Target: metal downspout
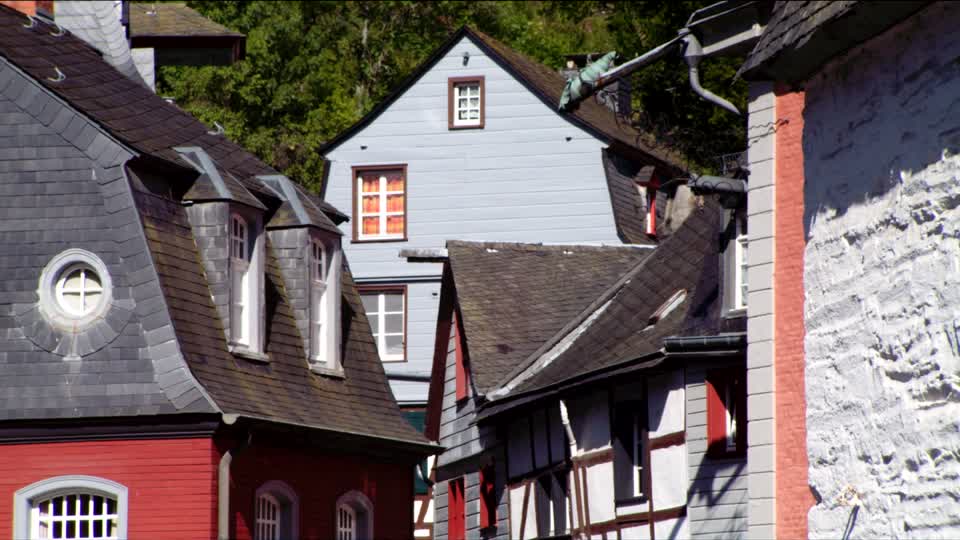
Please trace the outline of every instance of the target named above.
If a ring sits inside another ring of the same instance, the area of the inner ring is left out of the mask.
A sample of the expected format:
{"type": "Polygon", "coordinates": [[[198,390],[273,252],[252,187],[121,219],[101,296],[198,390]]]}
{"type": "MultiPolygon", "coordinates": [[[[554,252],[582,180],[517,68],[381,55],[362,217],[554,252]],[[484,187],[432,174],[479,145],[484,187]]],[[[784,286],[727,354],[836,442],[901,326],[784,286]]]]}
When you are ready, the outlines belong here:
{"type": "MultiPolygon", "coordinates": [[[[219,462],[218,469],[217,519],[218,540],[230,540],[230,494],[231,466],[233,458],[249,447],[252,441],[252,434],[248,431],[247,436],[240,444],[224,452],[219,462]]],[[[230,425],[236,421],[235,416],[231,419],[224,415],[224,423],[230,425]]]]}
{"type": "Polygon", "coordinates": [[[739,110],[732,103],[702,87],[700,83],[698,66],[703,56],[702,46],[696,36],[692,33],[688,33],[682,37],[685,44],[684,55],[686,61],[689,67],[689,82],[692,90],[706,100],[718,106],[740,116],[739,110]]]}

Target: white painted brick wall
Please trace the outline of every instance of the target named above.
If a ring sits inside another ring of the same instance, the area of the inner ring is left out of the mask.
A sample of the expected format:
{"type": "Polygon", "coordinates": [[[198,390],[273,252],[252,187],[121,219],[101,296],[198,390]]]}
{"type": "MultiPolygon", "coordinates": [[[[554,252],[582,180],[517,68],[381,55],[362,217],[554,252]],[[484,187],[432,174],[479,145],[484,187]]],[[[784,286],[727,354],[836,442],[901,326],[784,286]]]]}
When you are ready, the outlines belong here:
{"type": "Polygon", "coordinates": [[[845,489],[855,493],[863,503],[852,538],[904,537],[927,538],[960,538],[960,335],[956,321],[960,318],[960,121],[960,37],[956,30],[960,15],[954,4],[935,4],[833,63],[807,84],[804,137],[807,244],[805,254],[805,287],[807,428],[810,481],[823,500],[809,512],[809,536],[816,538],[840,537],[852,508],[841,501],[845,489]]]}

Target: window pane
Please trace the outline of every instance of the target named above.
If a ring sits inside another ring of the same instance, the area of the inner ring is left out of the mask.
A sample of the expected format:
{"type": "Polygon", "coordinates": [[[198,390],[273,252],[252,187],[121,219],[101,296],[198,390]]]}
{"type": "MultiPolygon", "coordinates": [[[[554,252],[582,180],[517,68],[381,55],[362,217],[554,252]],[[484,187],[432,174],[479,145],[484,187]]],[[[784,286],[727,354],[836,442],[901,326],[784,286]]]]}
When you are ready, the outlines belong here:
{"type": "Polygon", "coordinates": [[[479,107],[479,97],[475,97],[470,99],[470,106],[473,107],[479,107]]]}
{"type": "Polygon", "coordinates": [[[403,293],[391,293],[385,295],[385,307],[387,312],[401,312],[403,309],[403,293]]]}
{"type": "Polygon", "coordinates": [[[379,217],[364,217],[363,220],[362,230],[363,234],[379,234],[379,217]]]}
{"type": "Polygon", "coordinates": [[[381,331],[379,327],[379,317],[376,315],[370,315],[370,312],[368,312],[368,319],[371,327],[371,331],[374,335],[378,335],[381,331]]]}
{"type": "Polygon", "coordinates": [[[462,120],[466,120],[467,118],[467,111],[462,109],[458,112],[458,119],[462,120]]]}
{"type": "Polygon", "coordinates": [[[404,230],[404,218],[401,214],[400,216],[387,216],[387,234],[403,234],[404,230]]]}
{"type": "Polygon", "coordinates": [[[390,176],[387,183],[387,191],[404,191],[404,180],[401,174],[398,173],[390,176]]]}
{"type": "Polygon", "coordinates": [[[403,335],[385,335],[386,349],[386,354],[391,355],[398,355],[403,353],[403,335]]]}
{"type": "Polygon", "coordinates": [[[400,212],[404,211],[404,195],[389,195],[387,198],[387,211],[392,212],[400,212]]]}
{"type": "Polygon", "coordinates": [[[378,311],[378,294],[362,294],[361,297],[365,312],[369,315],[378,311]]]}
{"type": "Polygon", "coordinates": [[[395,314],[388,314],[384,316],[385,322],[385,333],[390,334],[395,334],[402,333],[403,329],[403,312],[395,314]]]}
{"type": "Polygon", "coordinates": [[[381,211],[380,210],[379,204],[380,198],[379,194],[374,196],[363,196],[363,201],[362,208],[364,213],[373,213],[381,211]]]}
{"type": "Polygon", "coordinates": [[[374,175],[370,175],[362,177],[362,192],[367,193],[374,192],[374,193],[379,191],[380,182],[378,177],[374,175]]]}

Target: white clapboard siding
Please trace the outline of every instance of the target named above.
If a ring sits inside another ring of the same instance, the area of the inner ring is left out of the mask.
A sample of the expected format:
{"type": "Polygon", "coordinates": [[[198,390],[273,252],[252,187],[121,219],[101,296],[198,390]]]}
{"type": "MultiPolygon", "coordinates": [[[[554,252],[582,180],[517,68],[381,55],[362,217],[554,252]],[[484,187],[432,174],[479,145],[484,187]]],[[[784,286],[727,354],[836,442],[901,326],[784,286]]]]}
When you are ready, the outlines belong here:
{"type": "MultiPolygon", "coordinates": [[[[698,364],[691,364],[686,371],[686,433],[689,473],[689,489],[688,516],[690,536],[694,539],[719,538],[746,538],[747,530],[746,519],[748,509],[746,457],[719,459],[706,456],[707,440],[707,422],[705,377],[707,366],[698,364]]],[[[721,367],[712,363],[711,367],[721,367]]]]}
{"type": "MultiPolygon", "coordinates": [[[[327,154],[331,167],[324,198],[348,215],[354,215],[352,166],[400,164],[407,165],[407,242],[351,243],[353,220],[344,224],[344,248],[357,281],[376,279],[404,283],[407,276],[440,276],[440,265],[409,263],[397,256],[401,248],[442,248],[449,239],[470,240],[563,243],[619,244],[600,154],[605,144],[558,114],[553,106],[548,106],[465,37],[376,118],[327,154]],[[485,83],[485,128],[449,131],[447,111],[448,77],[483,76],[485,83]],[[469,53],[469,62],[463,66],[463,53],[469,53]]],[[[430,373],[438,298],[423,285],[416,290],[408,290],[407,364],[386,364],[387,373],[430,373]]],[[[427,384],[393,381],[393,391],[402,402],[426,401],[427,384]]]]}

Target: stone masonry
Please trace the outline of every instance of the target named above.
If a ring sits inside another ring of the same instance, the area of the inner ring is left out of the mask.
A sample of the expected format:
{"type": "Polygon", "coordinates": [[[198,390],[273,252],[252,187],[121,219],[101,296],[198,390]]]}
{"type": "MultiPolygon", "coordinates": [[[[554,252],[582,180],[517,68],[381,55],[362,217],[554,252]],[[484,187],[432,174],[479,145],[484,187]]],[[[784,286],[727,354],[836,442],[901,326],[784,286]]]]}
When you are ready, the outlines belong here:
{"type": "Polygon", "coordinates": [[[817,538],[840,537],[855,506],[861,506],[852,537],[960,537],[960,263],[960,62],[960,45],[955,6],[937,3],[828,65],[807,84],[803,135],[806,248],[804,254],[807,433],[810,484],[822,500],[809,512],[809,535],[817,538]]]}

